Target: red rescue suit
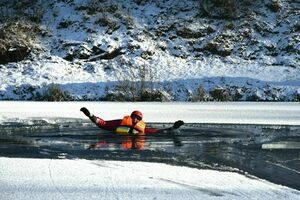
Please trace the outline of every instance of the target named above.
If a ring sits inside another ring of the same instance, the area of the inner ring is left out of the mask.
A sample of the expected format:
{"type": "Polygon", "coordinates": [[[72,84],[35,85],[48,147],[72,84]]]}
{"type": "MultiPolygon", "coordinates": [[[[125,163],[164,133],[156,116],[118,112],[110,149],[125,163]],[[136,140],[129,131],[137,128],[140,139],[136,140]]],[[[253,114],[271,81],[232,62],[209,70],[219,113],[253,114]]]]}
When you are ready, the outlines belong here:
{"type": "Polygon", "coordinates": [[[146,126],[144,122],[145,121],[140,120],[138,123],[134,124],[132,122],[132,118],[129,116],[125,116],[122,120],[120,119],[116,120],[104,121],[103,119],[96,117],[95,122],[99,127],[105,130],[112,131],[116,132],[116,133],[121,135],[125,135],[122,142],[122,146],[127,149],[133,149],[131,148],[138,149],[142,149],[144,145],[145,141],[144,135],[146,130],[146,126]],[[131,135],[134,134],[134,136],[131,135]]]}
{"type": "MultiPolygon", "coordinates": [[[[132,122],[131,118],[130,116],[126,116],[122,119],[110,120],[106,121],[98,117],[94,116],[96,118],[92,120],[97,124],[97,126],[105,130],[110,131],[117,132],[117,130],[119,127],[123,127],[125,125],[130,127],[132,126],[132,122]],[[131,121],[131,122],[127,122],[130,121],[131,121]]],[[[144,122],[142,121],[140,121],[134,128],[134,132],[144,133],[149,134],[154,133],[158,133],[162,131],[154,128],[147,128],[144,122]],[[143,130],[144,128],[144,132],[143,130]]]]}

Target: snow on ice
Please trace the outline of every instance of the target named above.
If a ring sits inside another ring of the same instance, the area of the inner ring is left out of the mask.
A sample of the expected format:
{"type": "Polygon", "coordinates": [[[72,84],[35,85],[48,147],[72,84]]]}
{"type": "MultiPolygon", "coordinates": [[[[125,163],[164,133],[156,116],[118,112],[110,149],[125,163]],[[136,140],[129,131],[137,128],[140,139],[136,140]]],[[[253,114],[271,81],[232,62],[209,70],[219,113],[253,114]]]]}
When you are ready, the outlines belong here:
{"type": "Polygon", "coordinates": [[[122,199],[171,199],[228,199],[232,200],[251,199],[282,199],[293,200],[299,198],[300,192],[295,190],[252,177],[248,177],[235,173],[210,170],[202,170],[185,167],[175,166],[164,164],[140,162],[103,161],[73,160],[28,159],[27,159],[0,158],[1,187],[0,199],[21,199],[25,200],[44,199],[122,199]]]}

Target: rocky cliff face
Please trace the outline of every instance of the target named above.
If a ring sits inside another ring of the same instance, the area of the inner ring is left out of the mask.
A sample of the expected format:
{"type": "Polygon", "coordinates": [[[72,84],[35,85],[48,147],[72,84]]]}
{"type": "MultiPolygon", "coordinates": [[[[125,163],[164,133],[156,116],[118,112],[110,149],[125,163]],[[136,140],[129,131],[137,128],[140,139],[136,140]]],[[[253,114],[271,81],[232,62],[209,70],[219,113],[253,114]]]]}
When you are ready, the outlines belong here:
{"type": "Polygon", "coordinates": [[[300,93],[299,85],[300,41],[300,2],[293,0],[236,1],[232,0],[195,0],[183,1],[127,0],[121,1],[109,0],[60,0],[52,1],[37,0],[33,1],[4,1],[0,4],[2,24],[0,28],[0,67],[2,79],[0,94],[0,99],[43,99],[44,94],[53,84],[66,93],[69,99],[88,100],[104,99],[109,100],[186,100],[190,101],[221,100],[246,100],[299,101],[300,93]]]}

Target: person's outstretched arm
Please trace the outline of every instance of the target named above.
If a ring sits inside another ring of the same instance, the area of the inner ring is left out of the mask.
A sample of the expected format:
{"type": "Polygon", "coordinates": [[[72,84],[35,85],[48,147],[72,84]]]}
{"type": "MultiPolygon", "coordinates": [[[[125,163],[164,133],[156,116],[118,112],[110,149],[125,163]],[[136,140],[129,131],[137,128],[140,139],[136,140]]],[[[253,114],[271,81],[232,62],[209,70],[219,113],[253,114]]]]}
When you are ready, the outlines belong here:
{"type": "Polygon", "coordinates": [[[148,129],[146,126],[145,133],[148,134],[163,133],[167,132],[172,131],[179,128],[183,125],[184,125],[184,122],[181,120],[179,120],[175,122],[172,127],[171,127],[164,129],[157,129],[149,127],[148,129]]]}

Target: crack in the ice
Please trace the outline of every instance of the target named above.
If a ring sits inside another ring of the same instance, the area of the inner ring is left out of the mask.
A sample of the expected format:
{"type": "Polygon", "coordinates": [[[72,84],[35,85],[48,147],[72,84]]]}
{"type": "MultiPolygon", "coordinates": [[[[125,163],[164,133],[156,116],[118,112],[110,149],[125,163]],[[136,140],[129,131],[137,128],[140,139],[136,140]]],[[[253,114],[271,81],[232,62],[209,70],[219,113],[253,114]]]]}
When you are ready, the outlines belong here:
{"type": "Polygon", "coordinates": [[[61,190],[58,188],[53,179],[51,168],[51,166],[52,158],[49,162],[48,169],[50,178],[53,185],[57,192],[61,193],[60,194],[63,198],[64,199],[66,200],[67,199],[61,190]]]}
{"type": "Polygon", "coordinates": [[[225,193],[228,194],[232,195],[237,196],[237,194],[229,192],[223,191],[215,191],[218,189],[207,189],[199,187],[199,186],[187,184],[185,183],[175,181],[162,178],[158,178],[159,180],[174,184],[180,186],[187,187],[185,188],[196,190],[209,195],[210,196],[220,197],[224,196],[225,193]]]}

